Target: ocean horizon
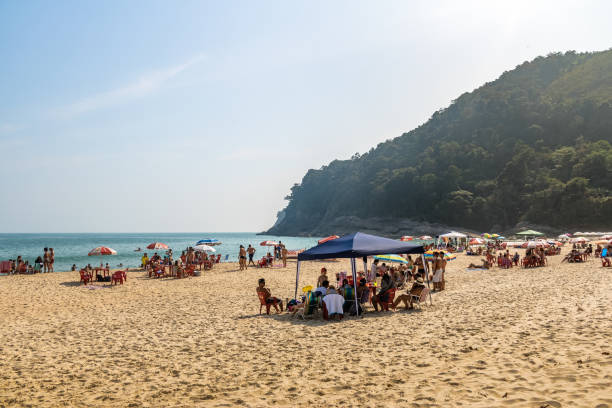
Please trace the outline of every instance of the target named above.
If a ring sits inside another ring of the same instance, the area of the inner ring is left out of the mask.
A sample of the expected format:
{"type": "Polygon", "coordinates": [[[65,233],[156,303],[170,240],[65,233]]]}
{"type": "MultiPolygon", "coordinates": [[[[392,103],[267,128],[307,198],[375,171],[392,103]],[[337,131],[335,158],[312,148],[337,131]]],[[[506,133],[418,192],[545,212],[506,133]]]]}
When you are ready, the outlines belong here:
{"type": "Polygon", "coordinates": [[[223,261],[228,254],[228,261],[237,261],[239,245],[252,245],[256,250],[255,257],[260,259],[269,249],[258,244],[264,240],[282,241],[289,250],[306,249],[316,245],[319,237],[297,237],[264,235],[254,232],[215,232],[159,233],[0,233],[0,260],[16,259],[20,254],[23,259],[33,263],[37,256],[42,256],[45,247],[54,249],[55,255],[55,272],[69,271],[74,263],[79,268],[88,264],[97,265],[101,262],[108,263],[111,268],[126,267],[134,268],[140,266],[140,259],[144,251],[150,255],[156,251],[145,248],[153,242],[161,242],[168,245],[176,255],[190,246],[194,246],[201,239],[215,238],[221,241],[221,245],[215,246],[216,254],[221,254],[223,261]],[[117,255],[99,257],[86,255],[94,248],[100,246],[107,246],[117,251],[117,255]],[[140,248],[142,252],[136,252],[136,248],[140,248]]]}

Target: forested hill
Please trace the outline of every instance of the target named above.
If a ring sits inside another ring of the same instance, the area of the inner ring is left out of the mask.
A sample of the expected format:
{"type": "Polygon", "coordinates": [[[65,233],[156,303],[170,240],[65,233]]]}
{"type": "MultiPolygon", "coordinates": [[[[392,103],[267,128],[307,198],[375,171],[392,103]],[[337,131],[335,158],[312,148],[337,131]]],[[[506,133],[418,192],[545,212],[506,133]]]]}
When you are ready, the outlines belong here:
{"type": "Polygon", "coordinates": [[[462,94],[448,108],[436,111],[425,124],[392,140],[380,144],[363,155],[356,154],[349,160],[336,160],[318,170],[308,170],[301,183],[292,186],[287,206],[268,233],[296,235],[343,232],[343,220],[350,220],[347,230],[358,229],[360,222],[376,219],[389,223],[408,219],[418,222],[431,222],[476,230],[510,231],[518,224],[543,225],[558,229],[574,228],[587,229],[610,228],[612,222],[612,49],[604,52],[553,54],[524,63],[472,92],[462,94]]]}

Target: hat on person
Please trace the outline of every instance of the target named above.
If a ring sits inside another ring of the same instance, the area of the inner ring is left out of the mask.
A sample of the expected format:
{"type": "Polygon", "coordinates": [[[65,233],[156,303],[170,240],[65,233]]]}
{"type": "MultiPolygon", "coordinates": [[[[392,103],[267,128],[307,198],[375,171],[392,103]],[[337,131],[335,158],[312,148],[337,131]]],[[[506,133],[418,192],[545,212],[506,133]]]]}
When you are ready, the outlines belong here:
{"type": "Polygon", "coordinates": [[[416,279],[416,283],[423,284],[424,284],[424,282],[422,278],[423,277],[419,277],[416,279]]]}

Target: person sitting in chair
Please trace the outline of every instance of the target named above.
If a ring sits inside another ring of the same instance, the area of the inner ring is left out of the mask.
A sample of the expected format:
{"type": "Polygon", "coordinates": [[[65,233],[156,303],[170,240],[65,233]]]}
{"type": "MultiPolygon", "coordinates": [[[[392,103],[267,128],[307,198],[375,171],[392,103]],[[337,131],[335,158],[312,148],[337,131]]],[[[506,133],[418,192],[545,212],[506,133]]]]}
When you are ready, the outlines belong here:
{"type": "Polygon", "coordinates": [[[263,293],[264,295],[265,300],[267,304],[272,304],[279,313],[279,311],[276,305],[280,305],[280,311],[282,312],[283,311],[283,307],[282,300],[279,299],[271,296],[271,293],[269,289],[265,287],[265,280],[264,278],[260,278],[258,282],[258,286],[256,289],[257,293],[263,293]]]}
{"type": "Polygon", "coordinates": [[[319,287],[317,287],[313,293],[315,296],[319,297],[323,297],[329,293],[327,293],[329,285],[329,281],[328,280],[324,280],[319,287]]]}
{"type": "Polygon", "coordinates": [[[407,292],[407,293],[400,296],[395,299],[393,303],[393,308],[396,308],[401,302],[405,302],[404,303],[406,310],[413,308],[413,303],[412,296],[420,296],[422,291],[425,286],[422,278],[418,277],[415,281],[412,286],[407,292]]]}
{"type": "Polygon", "coordinates": [[[389,293],[390,290],[395,288],[395,284],[387,272],[382,277],[380,292],[372,297],[372,304],[377,312],[378,310],[378,305],[380,305],[382,310],[383,305],[382,304],[383,302],[387,302],[389,293]]]}

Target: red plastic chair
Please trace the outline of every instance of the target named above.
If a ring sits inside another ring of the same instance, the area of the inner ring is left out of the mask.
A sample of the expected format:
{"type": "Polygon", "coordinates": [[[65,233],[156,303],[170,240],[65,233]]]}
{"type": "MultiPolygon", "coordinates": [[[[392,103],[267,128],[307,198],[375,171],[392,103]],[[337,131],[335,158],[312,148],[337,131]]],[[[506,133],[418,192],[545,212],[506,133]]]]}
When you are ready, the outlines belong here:
{"type": "Polygon", "coordinates": [[[123,279],[123,271],[117,271],[112,274],[111,282],[111,286],[113,284],[123,284],[124,280],[123,279]]]}
{"type": "Polygon", "coordinates": [[[87,285],[91,280],[91,276],[88,272],[84,270],[80,270],[80,282],[81,282],[85,285],[87,285]]]}
{"type": "Polygon", "coordinates": [[[280,301],[276,300],[272,303],[267,303],[264,292],[256,292],[258,293],[258,297],[260,301],[260,307],[259,314],[263,313],[262,312],[262,309],[265,305],[266,309],[266,314],[270,315],[270,306],[274,306],[276,311],[279,312],[279,310],[278,305],[280,301]]]}
{"type": "Polygon", "coordinates": [[[386,311],[389,311],[389,305],[392,305],[394,300],[396,289],[394,288],[387,291],[387,301],[383,302],[384,301],[381,301],[382,309],[386,311]]]}

